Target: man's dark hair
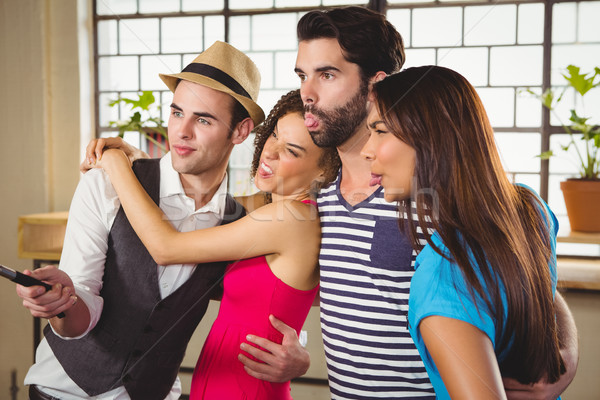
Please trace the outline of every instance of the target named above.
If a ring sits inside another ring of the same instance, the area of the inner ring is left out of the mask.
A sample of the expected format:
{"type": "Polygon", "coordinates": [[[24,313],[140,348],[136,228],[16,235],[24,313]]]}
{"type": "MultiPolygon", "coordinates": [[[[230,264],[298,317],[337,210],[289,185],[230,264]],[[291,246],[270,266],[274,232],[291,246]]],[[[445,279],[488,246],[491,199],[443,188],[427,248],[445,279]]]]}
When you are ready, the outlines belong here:
{"type": "Polygon", "coordinates": [[[347,61],[357,64],[360,68],[364,79],[374,76],[378,71],[383,71],[387,74],[391,74],[400,70],[405,60],[404,47],[402,37],[391,23],[381,14],[363,7],[351,6],[322,11],[316,10],[305,14],[297,24],[297,36],[299,41],[305,41],[322,38],[335,38],[339,44],[347,61]]]}
{"type": "Polygon", "coordinates": [[[240,102],[233,98],[232,116],[231,121],[231,128],[233,129],[240,122],[247,118],[251,118],[247,110],[246,109],[240,102]]]}

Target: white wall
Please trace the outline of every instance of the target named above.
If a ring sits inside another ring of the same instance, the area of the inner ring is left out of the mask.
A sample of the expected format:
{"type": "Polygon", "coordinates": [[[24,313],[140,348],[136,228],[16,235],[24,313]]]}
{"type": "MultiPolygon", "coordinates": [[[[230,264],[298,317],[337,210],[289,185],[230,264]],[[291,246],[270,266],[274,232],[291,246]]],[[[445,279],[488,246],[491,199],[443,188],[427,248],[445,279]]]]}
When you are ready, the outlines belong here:
{"type": "MultiPolygon", "coordinates": [[[[78,47],[77,0],[0,0],[0,118],[1,124],[0,171],[1,204],[0,211],[0,263],[22,270],[32,266],[31,260],[19,259],[17,255],[17,223],[19,215],[44,212],[67,210],[79,176],[78,170],[80,134],[80,96],[78,47]]],[[[21,307],[12,283],[3,279],[0,283],[0,300],[2,315],[0,326],[0,399],[10,399],[10,375],[12,370],[17,370],[17,381],[21,389],[17,395],[20,400],[28,398],[21,383],[33,359],[32,319],[27,311],[21,307]]]]}

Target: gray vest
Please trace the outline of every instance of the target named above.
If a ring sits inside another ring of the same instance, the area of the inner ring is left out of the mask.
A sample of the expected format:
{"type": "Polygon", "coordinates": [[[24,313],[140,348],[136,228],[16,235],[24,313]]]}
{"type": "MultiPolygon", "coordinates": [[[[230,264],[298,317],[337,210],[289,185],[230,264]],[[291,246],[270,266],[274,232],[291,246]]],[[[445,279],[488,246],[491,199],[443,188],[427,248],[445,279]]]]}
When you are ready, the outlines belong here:
{"type": "MultiPolygon", "coordinates": [[[[90,396],[101,394],[123,385],[133,400],[163,400],[169,392],[175,380],[188,343],[196,327],[205,313],[210,298],[219,293],[226,263],[213,263],[199,264],[188,281],[161,301],[156,264],[130,225],[121,206],[108,236],[108,248],[101,297],[105,300],[101,317],[94,329],[81,339],[65,341],[56,336],[47,325],[44,333],[55,355],[71,379],[90,396]]],[[[160,172],[158,159],[135,161],[133,169],[141,183],[154,201],[159,203],[160,172]]],[[[241,218],[245,213],[241,205],[228,195],[226,202],[224,224],[241,218]]]]}

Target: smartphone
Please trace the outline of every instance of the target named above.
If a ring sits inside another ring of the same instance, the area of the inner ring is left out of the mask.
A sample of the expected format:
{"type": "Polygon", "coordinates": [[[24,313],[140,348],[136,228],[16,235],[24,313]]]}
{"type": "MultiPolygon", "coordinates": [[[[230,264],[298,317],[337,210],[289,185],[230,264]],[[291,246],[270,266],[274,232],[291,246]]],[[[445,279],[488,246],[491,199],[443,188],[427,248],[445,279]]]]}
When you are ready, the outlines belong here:
{"type": "MultiPolygon", "coordinates": [[[[43,286],[47,291],[52,289],[52,286],[46,283],[28,275],[23,274],[20,272],[12,269],[0,264],[0,275],[14,282],[26,287],[35,286],[43,286]]],[[[63,318],[65,316],[62,312],[56,316],[59,318],[63,318]]]]}

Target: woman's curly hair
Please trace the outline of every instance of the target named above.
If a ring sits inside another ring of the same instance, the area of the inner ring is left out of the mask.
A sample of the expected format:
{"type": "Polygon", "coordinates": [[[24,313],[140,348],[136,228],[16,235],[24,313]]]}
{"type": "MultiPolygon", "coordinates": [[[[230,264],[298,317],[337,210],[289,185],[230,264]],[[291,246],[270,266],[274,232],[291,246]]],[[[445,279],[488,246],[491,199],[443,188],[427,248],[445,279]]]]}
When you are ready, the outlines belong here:
{"type": "MultiPolygon", "coordinates": [[[[254,177],[258,169],[260,161],[261,154],[267,140],[273,132],[279,119],[288,114],[293,113],[297,113],[303,116],[304,108],[299,89],[295,89],[282,96],[270,112],[268,116],[262,124],[255,128],[255,135],[254,144],[255,148],[251,170],[251,176],[254,177]]],[[[323,152],[319,159],[318,166],[323,169],[324,173],[323,180],[316,183],[315,189],[318,190],[332,182],[336,177],[341,164],[336,147],[322,148],[323,152]]]]}

